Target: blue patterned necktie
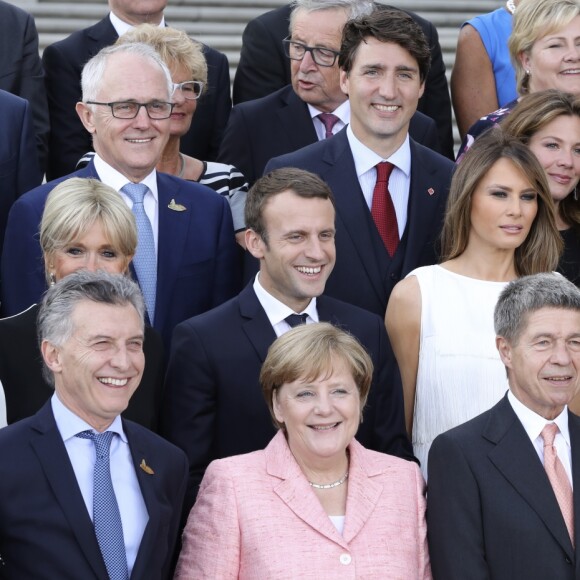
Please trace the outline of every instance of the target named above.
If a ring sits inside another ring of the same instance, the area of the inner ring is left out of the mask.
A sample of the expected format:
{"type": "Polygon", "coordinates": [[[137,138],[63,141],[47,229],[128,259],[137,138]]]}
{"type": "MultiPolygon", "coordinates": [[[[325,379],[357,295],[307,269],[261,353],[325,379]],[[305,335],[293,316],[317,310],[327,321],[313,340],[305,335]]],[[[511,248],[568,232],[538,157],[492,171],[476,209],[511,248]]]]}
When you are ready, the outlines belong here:
{"type": "Polygon", "coordinates": [[[121,518],[112,482],[110,470],[110,445],[115,434],[112,430],[98,433],[89,430],[78,433],[77,437],[92,440],[95,446],[96,456],[93,478],[93,522],[96,536],[110,580],[129,580],[128,570],[121,518]]]}
{"type": "Polygon", "coordinates": [[[157,275],[157,254],[155,248],[153,232],[150,220],[145,212],[143,201],[148,189],[147,185],[129,183],[120,189],[133,201],[132,211],[135,216],[138,233],[138,244],[136,254],[133,259],[133,263],[144,298],[150,322],[153,326],[155,310],[157,275]]]}

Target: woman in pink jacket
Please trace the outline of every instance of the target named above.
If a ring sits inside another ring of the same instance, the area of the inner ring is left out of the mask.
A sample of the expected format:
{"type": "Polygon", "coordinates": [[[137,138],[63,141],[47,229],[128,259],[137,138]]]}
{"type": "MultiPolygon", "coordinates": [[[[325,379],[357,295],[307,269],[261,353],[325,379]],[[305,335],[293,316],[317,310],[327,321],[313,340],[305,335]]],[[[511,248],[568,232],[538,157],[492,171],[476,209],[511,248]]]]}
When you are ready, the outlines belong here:
{"type": "Polygon", "coordinates": [[[327,323],[298,326],[276,340],[269,350],[260,377],[265,397],[275,423],[280,429],[265,450],[215,461],[208,468],[183,536],[183,545],[175,578],[188,579],[345,579],[382,578],[407,580],[431,578],[426,538],[424,483],[417,464],[365,449],[354,439],[371,382],[372,364],[366,352],[353,337],[327,323]]]}

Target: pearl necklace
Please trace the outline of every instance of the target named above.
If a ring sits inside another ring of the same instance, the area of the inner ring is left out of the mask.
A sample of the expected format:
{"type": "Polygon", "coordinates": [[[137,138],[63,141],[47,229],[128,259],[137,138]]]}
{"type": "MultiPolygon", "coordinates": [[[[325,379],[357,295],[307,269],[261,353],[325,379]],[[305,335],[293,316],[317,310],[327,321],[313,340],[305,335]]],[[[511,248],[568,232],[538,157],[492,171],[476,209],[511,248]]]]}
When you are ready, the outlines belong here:
{"type": "Polygon", "coordinates": [[[506,5],[507,10],[513,15],[514,13],[515,15],[516,7],[514,0],[507,0],[506,5]]]}
{"type": "Polygon", "coordinates": [[[310,486],[316,489],[324,490],[325,489],[331,489],[339,486],[343,484],[348,478],[349,472],[347,471],[340,479],[334,482],[326,484],[319,484],[309,481],[310,486]]]}

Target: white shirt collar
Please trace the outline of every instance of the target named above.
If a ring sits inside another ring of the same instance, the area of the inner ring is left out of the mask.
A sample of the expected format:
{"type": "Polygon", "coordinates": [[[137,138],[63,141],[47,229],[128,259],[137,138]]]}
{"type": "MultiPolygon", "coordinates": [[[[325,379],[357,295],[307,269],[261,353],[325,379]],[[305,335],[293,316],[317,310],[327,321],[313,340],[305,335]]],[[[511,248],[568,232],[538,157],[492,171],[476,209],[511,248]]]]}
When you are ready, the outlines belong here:
{"type": "MultiPolygon", "coordinates": [[[[122,20],[116,15],[111,11],[109,14],[110,21],[113,26],[119,37],[128,31],[135,27],[134,26],[122,20]]],[[[159,27],[165,27],[165,21],[163,16],[160,23],[159,22],[159,27]]]]}
{"type": "Polygon", "coordinates": [[[350,124],[347,129],[347,136],[354,161],[357,174],[359,178],[379,163],[387,160],[404,173],[407,178],[410,176],[411,168],[411,156],[409,138],[408,132],[403,143],[388,159],[384,159],[361,142],[354,134],[350,124]]]}
{"type": "Polygon", "coordinates": [[[253,287],[258,299],[264,310],[270,322],[273,327],[284,321],[286,317],[292,314],[299,314],[306,313],[313,321],[318,322],[319,320],[316,305],[316,297],[313,297],[307,307],[301,313],[296,313],[289,307],[267,292],[259,282],[259,272],[256,276],[253,287]]]}
{"type": "MultiPolygon", "coordinates": [[[[340,119],[345,126],[350,122],[350,103],[348,99],[331,112],[340,119]]],[[[307,103],[308,108],[310,115],[312,119],[316,118],[322,111],[307,103]]]]}
{"type": "MultiPolygon", "coordinates": [[[[122,187],[126,185],[130,180],[107,163],[97,154],[95,154],[94,161],[95,169],[101,181],[110,186],[117,191],[120,192],[122,187]]],[[[140,183],[146,184],[157,203],[158,197],[156,171],[154,168],[151,173],[144,178],[140,183]]]]}
{"type": "MultiPolygon", "coordinates": [[[[65,442],[69,439],[75,436],[80,432],[90,430],[94,431],[96,430],[63,404],[55,391],[51,399],[51,405],[56,424],[62,438],[65,442]]],[[[119,414],[106,430],[115,432],[120,436],[121,440],[127,443],[128,441],[123,429],[122,421],[119,414]]]]}
{"type": "Polygon", "coordinates": [[[568,447],[570,447],[570,437],[568,425],[568,410],[566,405],[562,412],[552,421],[548,420],[534,412],[522,403],[510,390],[508,393],[508,400],[530,439],[533,443],[539,437],[546,424],[551,423],[556,423],[568,447]]]}

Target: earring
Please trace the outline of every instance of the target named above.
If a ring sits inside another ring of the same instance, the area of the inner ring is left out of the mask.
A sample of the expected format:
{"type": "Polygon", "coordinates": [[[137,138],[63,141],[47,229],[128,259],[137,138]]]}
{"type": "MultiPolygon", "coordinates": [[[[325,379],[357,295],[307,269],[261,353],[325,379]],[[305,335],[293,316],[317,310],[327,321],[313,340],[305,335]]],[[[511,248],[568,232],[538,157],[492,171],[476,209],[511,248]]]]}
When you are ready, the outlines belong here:
{"type": "Polygon", "coordinates": [[[531,76],[530,70],[528,69],[526,69],[525,72],[527,76],[531,76]]]}
{"type": "Polygon", "coordinates": [[[573,196],[575,201],[579,201],[578,200],[577,185],[576,187],[575,185],[574,192],[573,196]]]}
{"type": "Polygon", "coordinates": [[[51,287],[55,285],[56,283],[56,276],[54,272],[52,272],[49,274],[50,284],[51,287]]]}

